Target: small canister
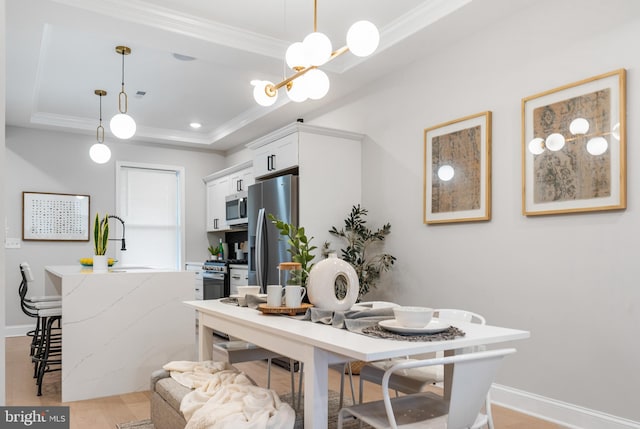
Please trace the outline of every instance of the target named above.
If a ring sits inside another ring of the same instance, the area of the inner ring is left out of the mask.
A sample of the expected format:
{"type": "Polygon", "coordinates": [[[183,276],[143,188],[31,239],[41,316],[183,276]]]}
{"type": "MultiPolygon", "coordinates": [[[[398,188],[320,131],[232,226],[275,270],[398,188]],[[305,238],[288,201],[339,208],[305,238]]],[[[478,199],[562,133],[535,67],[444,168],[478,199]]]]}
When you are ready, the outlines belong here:
{"type": "Polygon", "coordinates": [[[300,263],[296,262],[283,262],[278,265],[279,275],[279,282],[283,287],[288,286],[302,286],[302,268],[300,263]]]}

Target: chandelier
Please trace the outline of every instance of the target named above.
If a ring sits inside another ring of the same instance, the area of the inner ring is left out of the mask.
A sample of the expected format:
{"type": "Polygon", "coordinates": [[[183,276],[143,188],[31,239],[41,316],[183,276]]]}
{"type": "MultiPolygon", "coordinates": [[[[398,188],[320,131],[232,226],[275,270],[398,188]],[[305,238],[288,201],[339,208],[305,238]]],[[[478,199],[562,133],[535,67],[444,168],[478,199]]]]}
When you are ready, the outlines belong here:
{"type": "Polygon", "coordinates": [[[348,51],[359,57],[365,57],[371,54],[377,49],[379,42],[379,32],[375,25],[368,21],[358,21],[349,28],[346,39],[347,44],[341,48],[333,51],[331,42],[325,34],[317,31],[317,0],[314,0],[314,19],[313,32],[307,35],[302,42],[296,42],[289,46],[285,55],[285,60],[289,68],[293,70],[294,74],[277,84],[263,80],[252,81],[254,99],[260,106],[271,106],[276,102],[278,95],[278,90],[285,87],[288,97],[295,102],[300,102],[310,99],[316,100],[324,97],[329,92],[330,82],[326,73],[317,68],[323,65],[348,51]]]}

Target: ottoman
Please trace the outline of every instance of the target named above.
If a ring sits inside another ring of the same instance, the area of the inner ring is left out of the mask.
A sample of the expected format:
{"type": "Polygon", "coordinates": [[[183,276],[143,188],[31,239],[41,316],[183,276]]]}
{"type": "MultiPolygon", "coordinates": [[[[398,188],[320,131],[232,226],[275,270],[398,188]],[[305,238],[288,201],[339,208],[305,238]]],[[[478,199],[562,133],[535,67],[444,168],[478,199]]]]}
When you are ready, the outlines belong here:
{"type": "Polygon", "coordinates": [[[150,409],[151,419],[154,425],[155,429],[183,429],[186,425],[186,421],[180,411],[180,405],[182,398],[192,390],[183,386],[172,379],[168,371],[162,369],[153,372],[151,376],[151,391],[152,393],[150,409]]]}

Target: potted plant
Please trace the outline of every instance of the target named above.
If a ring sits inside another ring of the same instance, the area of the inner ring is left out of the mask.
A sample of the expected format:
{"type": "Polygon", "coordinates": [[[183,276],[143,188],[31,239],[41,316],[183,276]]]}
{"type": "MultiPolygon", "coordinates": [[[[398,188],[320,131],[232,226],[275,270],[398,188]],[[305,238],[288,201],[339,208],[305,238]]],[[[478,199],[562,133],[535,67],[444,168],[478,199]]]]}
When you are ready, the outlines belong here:
{"type": "MultiPolygon", "coordinates": [[[[375,287],[382,271],[388,271],[397,259],[389,253],[372,253],[371,246],[375,243],[382,243],[390,232],[391,225],[388,223],[376,230],[369,228],[366,223],[367,210],[358,205],[352,207],[351,211],[345,220],[344,227],[339,230],[334,226],[328,231],[333,235],[344,239],[347,243],[347,247],[341,250],[341,258],[349,263],[355,268],[359,282],[359,301],[373,287],[375,287]]],[[[344,296],[345,291],[340,291],[340,285],[336,285],[336,296],[344,296]]],[[[323,253],[329,252],[329,243],[325,243],[323,253]]]]}
{"type": "Polygon", "coordinates": [[[106,255],[109,234],[108,215],[105,215],[104,218],[100,219],[99,213],[96,213],[94,224],[94,248],[93,271],[107,271],[108,267],[108,261],[106,255]]]}
{"type": "Polygon", "coordinates": [[[286,236],[289,247],[288,251],[292,257],[292,261],[300,263],[301,267],[301,286],[306,287],[309,272],[313,266],[311,262],[314,258],[312,251],[316,249],[316,246],[311,245],[311,241],[313,237],[307,238],[304,227],[298,227],[294,225],[278,219],[271,214],[268,214],[268,218],[276,227],[280,231],[280,235],[286,236]]]}

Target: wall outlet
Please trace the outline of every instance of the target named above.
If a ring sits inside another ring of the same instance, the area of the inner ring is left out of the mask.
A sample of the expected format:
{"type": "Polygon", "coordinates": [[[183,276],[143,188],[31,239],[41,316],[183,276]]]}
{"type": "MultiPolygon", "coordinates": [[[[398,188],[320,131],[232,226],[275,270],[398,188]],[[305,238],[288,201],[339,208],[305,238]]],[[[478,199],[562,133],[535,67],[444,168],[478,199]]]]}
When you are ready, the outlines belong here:
{"type": "Polygon", "coordinates": [[[18,238],[7,238],[9,237],[5,238],[5,248],[8,249],[19,249],[21,246],[21,240],[18,238]]]}

